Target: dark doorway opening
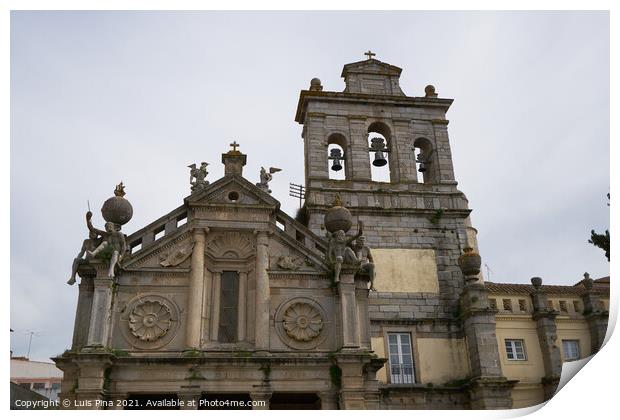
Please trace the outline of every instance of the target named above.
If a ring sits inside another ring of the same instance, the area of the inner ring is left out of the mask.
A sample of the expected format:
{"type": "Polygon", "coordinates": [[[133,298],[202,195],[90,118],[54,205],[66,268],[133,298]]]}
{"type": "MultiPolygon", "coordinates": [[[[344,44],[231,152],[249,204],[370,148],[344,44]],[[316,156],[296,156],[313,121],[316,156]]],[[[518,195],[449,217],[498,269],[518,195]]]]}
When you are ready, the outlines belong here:
{"type": "Polygon", "coordinates": [[[249,394],[210,394],[202,394],[197,408],[200,410],[252,410],[252,401],[249,394]]]}
{"type": "Polygon", "coordinates": [[[122,407],[126,410],[143,410],[147,409],[166,410],[176,410],[180,409],[179,404],[179,400],[176,394],[130,394],[125,401],[126,406],[122,407]]]}
{"type": "Polygon", "coordinates": [[[274,393],[271,398],[270,403],[270,410],[321,410],[321,402],[319,397],[314,393],[274,393]]]}

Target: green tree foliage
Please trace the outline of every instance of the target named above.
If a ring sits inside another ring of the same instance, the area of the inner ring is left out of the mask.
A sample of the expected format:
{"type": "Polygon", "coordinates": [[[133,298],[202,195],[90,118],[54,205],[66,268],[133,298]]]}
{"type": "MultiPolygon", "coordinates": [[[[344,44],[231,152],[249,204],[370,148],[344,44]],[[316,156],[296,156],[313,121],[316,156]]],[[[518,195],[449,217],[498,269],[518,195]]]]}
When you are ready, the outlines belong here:
{"type": "MultiPolygon", "coordinates": [[[[604,234],[599,234],[592,230],[591,233],[591,238],[587,241],[590,243],[597,247],[598,247],[605,251],[606,258],[610,261],[610,234],[607,229],[604,234]]],[[[610,195],[608,192],[607,197],[609,201],[610,195]]],[[[606,204],[609,206],[609,203],[606,204]]]]}

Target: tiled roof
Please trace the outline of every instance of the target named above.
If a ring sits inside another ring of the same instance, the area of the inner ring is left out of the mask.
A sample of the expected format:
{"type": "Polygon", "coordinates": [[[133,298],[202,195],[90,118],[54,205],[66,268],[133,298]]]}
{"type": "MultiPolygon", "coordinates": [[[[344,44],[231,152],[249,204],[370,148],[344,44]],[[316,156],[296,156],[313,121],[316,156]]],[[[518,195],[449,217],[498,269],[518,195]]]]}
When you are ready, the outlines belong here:
{"type": "MultiPolygon", "coordinates": [[[[528,295],[534,292],[534,287],[530,284],[499,283],[485,282],[485,284],[491,294],[524,295],[528,295]]],[[[585,287],[580,282],[573,286],[545,285],[541,285],[541,291],[548,295],[580,295],[585,291],[585,287]]],[[[609,295],[609,277],[605,277],[594,281],[593,289],[606,295],[609,295]]]]}

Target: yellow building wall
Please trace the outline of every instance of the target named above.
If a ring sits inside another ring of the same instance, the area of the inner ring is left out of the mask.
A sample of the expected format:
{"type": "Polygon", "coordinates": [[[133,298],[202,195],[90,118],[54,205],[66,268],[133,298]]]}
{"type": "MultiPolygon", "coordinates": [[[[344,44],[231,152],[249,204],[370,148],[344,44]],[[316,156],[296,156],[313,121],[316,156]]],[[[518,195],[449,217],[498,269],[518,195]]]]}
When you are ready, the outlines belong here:
{"type": "Polygon", "coordinates": [[[440,385],[450,381],[464,379],[470,377],[470,371],[469,362],[466,344],[464,339],[424,338],[419,338],[416,340],[419,364],[417,366],[420,383],[425,384],[432,383],[436,385],[440,385]]]}
{"type": "Polygon", "coordinates": [[[436,259],[434,250],[408,249],[373,249],[372,254],[375,266],[375,279],[374,286],[377,291],[394,292],[417,292],[438,293],[439,291],[436,259]]]}
{"type": "Polygon", "coordinates": [[[562,346],[562,340],[579,340],[579,346],[581,359],[591,355],[591,337],[587,322],[582,320],[566,319],[559,317],[556,318],[557,338],[557,344],[560,349],[562,360],[564,362],[564,352],[562,346]]]}
{"type": "Polygon", "coordinates": [[[517,379],[523,382],[530,383],[534,382],[539,383],[541,378],[545,376],[543,360],[537,333],[536,328],[536,323],[528,315],[520,319],[513,317],[508,319],[496,316],[496,333],[498,342],[500,357],[500,362],[504,375],[509,379],[517,379]],[[505,339],[520,339],[524,340],[525,354],[527,360],[521,361],[508,360],[505,345],[505,339]]]}

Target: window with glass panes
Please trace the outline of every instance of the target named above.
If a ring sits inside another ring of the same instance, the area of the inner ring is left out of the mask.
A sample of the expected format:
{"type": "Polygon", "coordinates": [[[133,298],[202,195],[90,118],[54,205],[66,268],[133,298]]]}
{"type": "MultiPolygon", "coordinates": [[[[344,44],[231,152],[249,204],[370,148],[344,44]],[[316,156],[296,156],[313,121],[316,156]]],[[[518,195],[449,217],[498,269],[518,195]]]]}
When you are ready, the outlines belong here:
{"type": "Polygon", "coordinates": [[[507,357],[508,360],[526,360],[524,348],[524,343],[522,339],[505,339],[505,345],[507,357]]]}
{"type": "Polygon", "coordinates": [[[562,345],[564,356],[564,360],[567,361],[574,360],[578,360],[580,357],[579,344],[579,340],[562,340],[562,345]]]}
{"type": "Polygon", "coordinates": [[[392,384],[413,384],[415,381],[411,342],[411,337],[409,333],[390,333],[388,336],[389,354],[390,366],[390,376],[392,384]]]}

